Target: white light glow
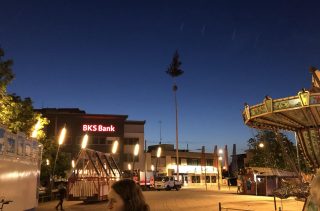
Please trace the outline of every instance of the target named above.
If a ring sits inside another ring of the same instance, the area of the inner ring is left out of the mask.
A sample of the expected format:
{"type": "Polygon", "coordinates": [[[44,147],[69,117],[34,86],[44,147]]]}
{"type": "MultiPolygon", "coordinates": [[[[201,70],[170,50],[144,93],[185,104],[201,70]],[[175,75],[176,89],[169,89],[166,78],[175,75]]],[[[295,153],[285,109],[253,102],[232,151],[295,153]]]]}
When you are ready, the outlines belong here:
{"type": "Polygon", "coordinates": [[[151,165],[151,171],[154,171],[155,167],[154,169],[154,165],[151,165]]]}
{"type": "Polygon", "coordinates": [[[32,138],[36,138],[37,136],[38,131],[40,128],[40,119],[39,119],[36,124],[31,136],[32,138]]]}
{"type": "Polygon", "coordinates": [[[88,136],[86,133],[83,138],[81,148],[84,149],[86,148],[88,140],[88,136]]]}
{"type": "Polygon", "coordinates": [[[128,170],[131,170],[131,164],[128,164],[128,170]]]}
{"type": "Polygon", "coordinates": [[[137,156],[139,152],[139,144],[137,143],[134,148],[134,156],[137,156]]]}
{"type": "Polygon", "coordinates": [[[157,150],[157,158],[161,157],[161,147],[159,146],[157,150]]]}
{"type": "Polygon", "coordinates": [[[66,132],[66,128],[64,127],[61,131],[59,138],[59,143],[58,141],[59,145],[62,145],[65,138],[66,132]]]}
{"type": "Polygon", "coordinates": [[[46,165],[49,166],[50,164],[50,160],[48,159],[46,159],[46,165]]]}
{"type": "Polygon", "coordinates": [[[75,168],[75,162],[76,161],[72,160],[72,168],[75,168]]]}
{"type": "Polygon", "coordinates": [[[219,156],[219,160],[222,161],[222,156],[219,156]]]}
{"type": "Polygon", "coordinates": [[[117,152],[118,144],[119,144],[117,140],[115,142],[114,140],[112,151],[113,155],[114,154],[117,152]]]}
{"type": "MultiPolygon", "coordinates": [[[[206,173],[213,173],[217,174],[218,172],[216,167],[210,166],[206,166],[201,168],[201,166],[197,166],[193,165],[183,166],[179,165],[179,173],[188,173],[199,174],[204,173],[205,169],[206,171],[206,173]]],[[[174,170],[176,169],[176,165],[174,164],[172,164],[167,166],[168,169],[172,169],[174,170]]]]}
{"type": "Polygon", "coordinates": [[[221,149],[219,149],[218,153],[221,154],[223,154],[223,150],[221,149]]]}
{"type": "Polygon", "coordinates": [[[13,172],[0,174],[0,181],[3,182],[1,181],[11,180],[15,180],[19,178],[21,178],[30,177],[31,175],[35,176],[37,175],[37,171],[24,171],[20,172],[17,171],[13,172]]]}

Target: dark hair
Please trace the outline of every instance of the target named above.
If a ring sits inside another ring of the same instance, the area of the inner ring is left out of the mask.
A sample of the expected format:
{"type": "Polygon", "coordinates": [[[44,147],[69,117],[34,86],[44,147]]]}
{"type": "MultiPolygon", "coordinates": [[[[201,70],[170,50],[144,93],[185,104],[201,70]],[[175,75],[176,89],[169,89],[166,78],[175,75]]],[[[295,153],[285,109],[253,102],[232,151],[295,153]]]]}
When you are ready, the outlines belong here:
{"type": "Polygon", "coordinates": [[[123,199],[125,208],[124,207],[124,211],[149,211],[150,209],[149,205],[146,203],[140,187],[133,180],[129,179],[123,179],[114,183],[111,187],[119,196],[123,199]]]}

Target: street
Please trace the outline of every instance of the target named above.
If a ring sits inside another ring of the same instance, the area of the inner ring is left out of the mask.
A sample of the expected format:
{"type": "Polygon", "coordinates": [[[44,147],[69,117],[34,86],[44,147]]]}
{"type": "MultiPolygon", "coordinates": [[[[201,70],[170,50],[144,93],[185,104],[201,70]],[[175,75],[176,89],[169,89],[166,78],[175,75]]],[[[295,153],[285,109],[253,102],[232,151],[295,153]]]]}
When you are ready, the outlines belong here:
{"type": "MultiPolygon", "coordinates": [[[[218,203],[222,202],[222,207],[227,208],[249,210],[270,211],[274,211],[274,206],[273,197],[241,195],[236,194],[236,189],[232,188],[231,190],[225,189],[219,191],[208,188],[207,192],[204,188],[184,188],[179,191],[147,191],[143,192],[148,204],[150,205],[152,211],[166,211],[170,210],[174,211],[182,210],[203,211],[207,210],[218,211],[218,203]]],[[[87,204],[77,201],[65,201],[65,211],[81,211],[102,210],[106,210],[106,202],[87,204]]],[[[277,199],[277,205],[278,209],[282,206],[282,211],[301,211],[304,204],[291,198],[283,200],[277,199]]],[[[53,210],[58,201],[39,203],[37,211],[46,211],[53,210]]]]}

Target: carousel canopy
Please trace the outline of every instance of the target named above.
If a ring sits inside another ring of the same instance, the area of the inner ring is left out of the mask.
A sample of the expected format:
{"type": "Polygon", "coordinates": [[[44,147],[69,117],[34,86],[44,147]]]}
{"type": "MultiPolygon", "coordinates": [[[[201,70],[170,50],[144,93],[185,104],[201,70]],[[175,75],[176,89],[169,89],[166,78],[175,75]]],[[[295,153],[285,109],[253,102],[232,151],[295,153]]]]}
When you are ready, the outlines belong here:
{"type": "Polygon", "coordinates": [[[262,103],[256,105],[250,106],[246,104],[243,114],[244,123],[250,127],[258,129],[271,130],[287,130],[296,132],[299,141],[298,144],[304,155],[314,168],[320,168],[320,87],[320,71],[313,68],[311,68],[312,76],[312,88],[309,90],[303,90],[299,92],[294,96],[284,98],[276,99],[266,96],[262,103]]]}

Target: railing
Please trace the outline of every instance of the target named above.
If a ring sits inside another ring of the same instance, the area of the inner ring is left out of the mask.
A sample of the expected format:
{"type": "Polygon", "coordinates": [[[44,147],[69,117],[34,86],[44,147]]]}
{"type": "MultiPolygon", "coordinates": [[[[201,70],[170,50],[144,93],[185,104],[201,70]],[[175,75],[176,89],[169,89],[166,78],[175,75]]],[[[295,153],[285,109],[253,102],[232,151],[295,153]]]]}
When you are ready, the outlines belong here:
{"type": "Polygon", "coordinates": [[[254,211],[252,210],[244,209],[232,208],[222,207],[222,205],[220,201],[219,204],[219,211],[254,211]]]}

